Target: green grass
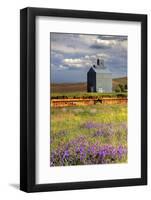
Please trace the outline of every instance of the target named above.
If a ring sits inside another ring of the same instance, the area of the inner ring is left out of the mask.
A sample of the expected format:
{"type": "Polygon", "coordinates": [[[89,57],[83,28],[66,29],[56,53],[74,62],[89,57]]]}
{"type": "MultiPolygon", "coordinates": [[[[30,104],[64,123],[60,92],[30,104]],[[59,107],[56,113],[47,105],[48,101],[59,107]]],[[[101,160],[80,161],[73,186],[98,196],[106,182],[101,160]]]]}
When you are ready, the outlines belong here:
{"type": "Polygon", "coordinates": [[[114,92],[110,93],[101,93],[93,92],[95,93],[81,92],[69,92],[67,93],[63,92],[61,93],[52,93],[51,96],[52,99],[59,98],[67,98],[65,97],[72,98],[78,98],[82,97],[86,98],[97,97],[127,97],[127,92],[119,93],[114,92]]]}

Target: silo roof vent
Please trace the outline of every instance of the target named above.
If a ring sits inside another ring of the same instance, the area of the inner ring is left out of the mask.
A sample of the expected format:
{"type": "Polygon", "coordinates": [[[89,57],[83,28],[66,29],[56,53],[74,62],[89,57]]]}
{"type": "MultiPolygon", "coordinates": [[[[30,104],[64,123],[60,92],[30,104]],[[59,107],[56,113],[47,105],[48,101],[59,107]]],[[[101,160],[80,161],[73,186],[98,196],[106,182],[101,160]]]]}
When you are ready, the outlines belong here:
{"type": "Polygon", "coordinates": [[[106,68],[104,64],[104,60],[102,59],[97,59],[97,68],[101,69],[105,69],[106,68]]]}

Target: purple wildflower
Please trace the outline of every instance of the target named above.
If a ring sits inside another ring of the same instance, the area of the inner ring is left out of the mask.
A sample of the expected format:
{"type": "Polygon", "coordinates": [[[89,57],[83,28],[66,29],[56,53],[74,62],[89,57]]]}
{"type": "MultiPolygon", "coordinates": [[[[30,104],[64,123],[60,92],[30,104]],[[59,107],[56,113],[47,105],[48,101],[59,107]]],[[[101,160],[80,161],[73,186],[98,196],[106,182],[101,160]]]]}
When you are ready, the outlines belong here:
{"type": "Polygon", "coordinates": [[[63,146],[63,145],[58,147],[55,152],[51,152],[51,160],[50,165],[53,166],[75,165],[91,164],[95,164],[114,163],[119,162],[121,159],[127,155],[127,151],[126,147],[122,147],[122,146],[115,147],[111,145],[104,145],[102,146],[98,143],[92,144],[92,142],[88,142],[84,137],[81,137],[69,142],[67,145],[63,146]],[[68,145],[68,149],[66,148],[68,145]],[[74,145],[70,145],[73,144],[74,142],[74,145]]]}
{"type": "Polygon", "coordinates": [[[69,157],[69,153],[68,150],[65,150],[65,151],[63,155],[63,160],[68,158],[69,157]]]}
{"type": "Polygon", "coordinates": [[[101,129],[97,130],[93,135],[93,137],[100,136],[104,135],[104,131],[101,129]]]}

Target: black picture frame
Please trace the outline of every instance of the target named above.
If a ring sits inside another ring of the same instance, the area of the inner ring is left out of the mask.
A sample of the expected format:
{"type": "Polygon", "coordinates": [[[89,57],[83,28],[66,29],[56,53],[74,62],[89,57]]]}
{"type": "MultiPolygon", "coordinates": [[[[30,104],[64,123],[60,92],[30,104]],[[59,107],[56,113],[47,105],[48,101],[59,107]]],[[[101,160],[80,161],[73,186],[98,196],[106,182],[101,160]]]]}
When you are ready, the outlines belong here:
{"type": "Polygon", "coordinates": [[[44,8],[35,8],[30,7],[21,9],[20,14],[20,190],[27,192],[38,192],[49,191],[81,189],[99,188],[143,185],[147,185],[147,15],[139,14],[112,13],[110,12],[100,12],[77,10],[52,9],[44,8]],[[35,147],[36,143],[35,142],[36,133],[35,124],[36,99],[35,90],[36,75],[35,74],[36,70],[35,59],[35,20],[37,16],[47,16],[75,18],[94,19],[111,20],[137,22],[141,22],[141,91],[141,156],[141,178],[124,179],[116,180],[107,180],[80,182],[61,183],[43,184],[36,184],[35,180],[36,178],[36,169],[35,156],[36,152],[35,147]]]}

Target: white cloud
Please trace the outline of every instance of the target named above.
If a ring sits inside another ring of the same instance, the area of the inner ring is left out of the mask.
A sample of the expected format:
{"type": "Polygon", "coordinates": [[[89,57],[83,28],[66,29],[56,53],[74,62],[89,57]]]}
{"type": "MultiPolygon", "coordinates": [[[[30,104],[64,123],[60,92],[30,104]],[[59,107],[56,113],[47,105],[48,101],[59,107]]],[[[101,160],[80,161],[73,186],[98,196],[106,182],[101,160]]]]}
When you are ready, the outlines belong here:
{"type": "Polygon", "coordinates": [[[125,40],[121,42],[121,46],[126,50],[127,50],[127,46],[128,44],[127,40],[125,40]]]}
{"type": "Polygon", "coordinates": [[[72,69],[77,71],[75,72],[79,72],[79,76],[80,76],[82,71],[89,69],[92,65],[97,63],[96,62],[97,58],[103,59],[107,67],[118,73],[123,73],[121,68],[119,68],[120,66],[126,68],[127,68],[127,38],[124,36],[108,36],[96,35],[68,34],[64,34],[58,33],[60,34],[53,34],[51,38],[51,65],[54,71],[57,70],[61,71],[57,73],[63,73],[63,69],[64,70],[68,71],[68,73],[73,75],[73,71],[70,70],[72,69]]]}
{"type": "Polygon", "coordinates": [[[92,65],[92,61],[88,59],[88,55],[87,58],[83,57],[79,58],[74,58],[64,59],[63,61],[63,65],[69,67],[70,69],[73,68],[81,68],[90,67],[92,65]]]}
{"type": "Polygon", "coordinates": [[[86,68],[90,67],[94,64],[96,64],[97,57],[98,58],[102,59],[106,62],[110,57],[108,54],[102,53],[97,53],[99,54],[90,55],[86,55],[82,57],[78,58],[66,58],[62,60],[63,67],[64,66],[65,66],[71,69],[72,68],[86,68]]]}

